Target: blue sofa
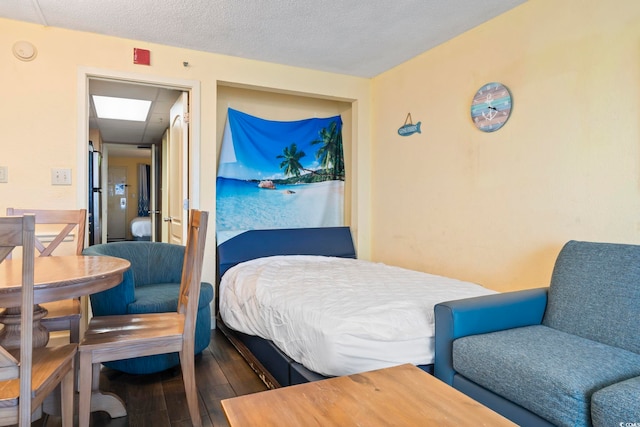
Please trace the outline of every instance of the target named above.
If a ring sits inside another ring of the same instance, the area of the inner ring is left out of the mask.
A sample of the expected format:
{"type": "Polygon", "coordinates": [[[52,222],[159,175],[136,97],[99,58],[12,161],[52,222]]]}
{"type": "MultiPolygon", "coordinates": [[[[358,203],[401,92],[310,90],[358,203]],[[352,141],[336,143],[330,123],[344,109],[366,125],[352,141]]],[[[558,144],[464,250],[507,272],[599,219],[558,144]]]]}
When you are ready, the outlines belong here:
{"type": "MultiPolygon", "coordinates": [[[[95,255],[112,256],[126,259],[131,262],[131,268],[125,272],[122,282],[115,287],[102,292],[90,295],[91,308],[94,316],[176,311],[185,249],[183,246],[157,242],[129,241],[95,245],[88,247],[82,253],[86,255],[95,255]]],[[[131,374],[148,374],[162,371],[180,364],[178,352],[158,355],[148,356],[104,363],[107,367],[131,374]]],[[[203,282],[201,288],[195,335],[195,354],[199,354],[209,345],[211,334],[211,310],[210,305],[214,295],[213,285],[203,282]]]]}
{"type": "Polygon", "coordinates": [[[522,426],[615,426],[640,423],[640,246],[619,244],[570,241],[561,250],[556,260],[549,287],[479,297],[441,303],[435,306],[435,359],[434,374],[438,378],[522,426]]]}

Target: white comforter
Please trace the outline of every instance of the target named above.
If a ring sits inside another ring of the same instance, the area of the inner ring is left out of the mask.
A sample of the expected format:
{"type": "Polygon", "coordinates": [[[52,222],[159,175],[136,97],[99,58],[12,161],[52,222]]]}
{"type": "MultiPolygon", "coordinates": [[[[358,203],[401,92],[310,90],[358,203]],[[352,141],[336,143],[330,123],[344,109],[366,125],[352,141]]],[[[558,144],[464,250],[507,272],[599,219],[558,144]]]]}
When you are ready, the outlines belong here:
{"type": "Polygon", "coordinates": [[[131,228],[131,232],[134,237],[144,237],[151,236],[151,217],[137,217],[132,220],[130,224],[131,228]]]}
{"type": "Polygon", "coordinates": [[[487,294],[496,293],[473,283],[361,260],[314,256],[274,256],[244,262],[228,270],[222,278],[220,288],[220,313],[226,325],[238,331],[271,340],[287,355],[311,370],[326,375],[345,375],[407,363],[430,364],[434,359],[434,325],[433,306],[439,302],[487,294]]]}

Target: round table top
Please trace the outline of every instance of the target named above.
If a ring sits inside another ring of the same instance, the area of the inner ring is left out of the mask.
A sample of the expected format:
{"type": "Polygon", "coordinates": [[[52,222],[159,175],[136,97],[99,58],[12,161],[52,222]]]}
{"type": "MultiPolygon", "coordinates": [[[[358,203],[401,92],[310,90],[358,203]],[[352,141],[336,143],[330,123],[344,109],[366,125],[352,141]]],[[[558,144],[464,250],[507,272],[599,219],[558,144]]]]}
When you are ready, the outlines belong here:
{"type": "MultiPolygon", "coordinates": [[[[35,304],[78,297],[102,291],[117,285],[122,281],[123,274],[130,266],[130,262],[124,259],[107,256],[93,256],[74,255],[70,256],[52,256],[35,258],[34,267],[34,300],[35,304]]],[[[0,298],[3,307],[16,307],[21,305],[22,259],[11,259],[0,262],[0,298]]]]}

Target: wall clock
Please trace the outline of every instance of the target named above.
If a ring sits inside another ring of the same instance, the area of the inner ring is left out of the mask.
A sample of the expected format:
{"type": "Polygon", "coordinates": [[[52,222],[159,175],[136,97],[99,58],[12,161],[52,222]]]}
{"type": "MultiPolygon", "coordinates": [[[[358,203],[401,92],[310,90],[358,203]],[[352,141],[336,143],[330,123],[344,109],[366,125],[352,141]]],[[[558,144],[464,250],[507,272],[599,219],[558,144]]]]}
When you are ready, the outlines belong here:
{"type": "Polygon", "coordinates": [[[484,85],[476,92],[471,105],[471,117],[474,124],[479,130],[486,132],[493,132],[501,128],[507,121],[510,116],[512,108],[512,97],[507,87],[500,83],[492,82],[484,85]]]}

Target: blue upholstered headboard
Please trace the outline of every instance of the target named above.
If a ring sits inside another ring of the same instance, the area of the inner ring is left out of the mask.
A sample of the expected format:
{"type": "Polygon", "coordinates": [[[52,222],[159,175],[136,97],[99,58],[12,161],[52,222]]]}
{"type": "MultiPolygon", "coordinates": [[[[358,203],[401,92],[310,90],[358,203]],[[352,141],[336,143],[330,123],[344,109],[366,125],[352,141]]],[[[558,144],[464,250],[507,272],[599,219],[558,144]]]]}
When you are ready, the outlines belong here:
{"type": "Polygon", "coordinates": [[[254,230],[245,232],[224,242],[217,247],[218,272],[218,279],[229,269],[239,263],[253,259],[262,257],[280,255],[312,255],[331,256],[347,258],[357,258],[350,229],[346,227],[305,228],[254,230]]]}

